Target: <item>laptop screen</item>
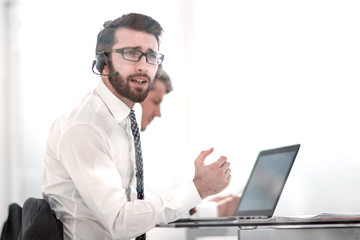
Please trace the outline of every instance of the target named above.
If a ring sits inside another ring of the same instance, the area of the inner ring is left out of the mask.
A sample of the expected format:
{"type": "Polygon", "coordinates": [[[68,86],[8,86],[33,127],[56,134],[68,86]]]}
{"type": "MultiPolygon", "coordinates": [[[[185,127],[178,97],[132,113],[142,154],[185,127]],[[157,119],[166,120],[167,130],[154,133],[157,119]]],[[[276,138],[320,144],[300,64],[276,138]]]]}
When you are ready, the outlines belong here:
{"type": "Polygon", "coordinates": [[[271,217],[274,211],[294,161],[298,151],[299,145],[292,146],[269,150],[260,152],[255,164],[236,211],[234,215],[237,216],[249,216],[254,217],[258,216],[265,217],[271,217]]]}

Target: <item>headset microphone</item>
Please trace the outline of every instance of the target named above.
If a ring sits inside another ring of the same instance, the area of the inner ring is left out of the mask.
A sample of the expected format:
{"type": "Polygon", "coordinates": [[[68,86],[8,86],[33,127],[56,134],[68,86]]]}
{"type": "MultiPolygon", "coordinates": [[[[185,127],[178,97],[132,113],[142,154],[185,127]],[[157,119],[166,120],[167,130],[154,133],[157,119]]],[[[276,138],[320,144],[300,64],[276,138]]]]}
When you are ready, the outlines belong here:
{"type": "Polygon", "coordinates": [[[96,64],[96,60],[94,60],[92,66],[92,72],[97,75],[104,76],[119,76],[119,72],[116,71],[116,72],[111,73],[107,74],[103,74],[100,72],[101,73],[96,73],[94,70],[94,68],[96,64]]]}

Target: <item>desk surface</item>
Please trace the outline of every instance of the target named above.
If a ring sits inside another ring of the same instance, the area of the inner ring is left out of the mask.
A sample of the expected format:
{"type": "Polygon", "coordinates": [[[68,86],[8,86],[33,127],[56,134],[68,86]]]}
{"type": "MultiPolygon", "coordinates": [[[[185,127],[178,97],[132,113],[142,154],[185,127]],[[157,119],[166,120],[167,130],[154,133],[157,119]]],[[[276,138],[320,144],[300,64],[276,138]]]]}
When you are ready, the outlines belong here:
{"type": "Polygon", "coordinates": [[[166,224],[160,224],[156,227],[177,228],[188,228],[211,227],[239,227],[244,228],[248,227],[269,226],[298,226],[302,225],[311,226],[321,226],[328,225],[334,227],[360,227],[360,215],[344,214],[320,214],[315,216],[307,217],[274,217],[267,219],[242,219],[226,221],[222,220],[216,221],[217,220],[199,221],[177,222],[166,224]]]}

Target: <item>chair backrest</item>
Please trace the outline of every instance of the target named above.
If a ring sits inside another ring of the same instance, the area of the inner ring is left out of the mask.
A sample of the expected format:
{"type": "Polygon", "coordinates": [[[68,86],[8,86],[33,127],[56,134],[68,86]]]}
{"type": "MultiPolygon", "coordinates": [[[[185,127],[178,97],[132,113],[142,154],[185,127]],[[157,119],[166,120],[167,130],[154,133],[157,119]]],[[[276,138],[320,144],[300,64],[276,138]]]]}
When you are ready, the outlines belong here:
{"type": "Polygon", "coordinates": [[[63,240],[63,226],[61,221],[57,219],[48,202],[43,199],[29,198],[25,202],[22,209],[18,204],[14,203],[9,206],[9,215],[7,220],[4,224],[0,240],[63,240]]]}
{"type": "Polygon", "coordinates": [[[60,220],[57,219],[54,213],[51,209],[49,203],[43,199],[30,198],[25,201],[23,206],[22,223],[22,229],[20,234],[19,239],[24,240],[63,240],[63,226],[60,220]]]}
{"type": "Polygon", "coordinates": [[[22,207],[20,206],[16,203],[13,203],[9,205],[8,210],[8,217],[3,226],[0,240],[17,240],[20,232],[21,231],[22,219],[22,207]]]}

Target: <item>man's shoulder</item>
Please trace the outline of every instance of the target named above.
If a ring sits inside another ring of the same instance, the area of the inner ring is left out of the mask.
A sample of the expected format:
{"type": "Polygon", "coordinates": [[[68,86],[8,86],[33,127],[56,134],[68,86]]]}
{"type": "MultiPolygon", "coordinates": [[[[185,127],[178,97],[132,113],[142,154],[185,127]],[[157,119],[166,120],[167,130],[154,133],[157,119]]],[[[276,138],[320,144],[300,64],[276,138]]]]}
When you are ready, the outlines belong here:
{"type": "Polygon", "coordinates": [[[105,104],[100,97],[93,92],[89,94],[77,104],[66,118],[66,120],[70,123],[76,123],[93,124],[97,122],[96,120],[100,118],[104,120],[106,118],[111,117],[111,115],[105,104]]]}
{"type": "Polygon", "coordinates": [[[90,129],[99,129],[106,128],[110,124],[114,124],[115,120],[100,97],[92,91],[78,103],[72,110],[58,118],[54,123],[53,128],[57,128],[59,130],[63,133],[71,128],[77,127],[86,126],[90,129]]]}

